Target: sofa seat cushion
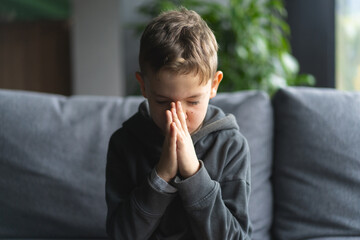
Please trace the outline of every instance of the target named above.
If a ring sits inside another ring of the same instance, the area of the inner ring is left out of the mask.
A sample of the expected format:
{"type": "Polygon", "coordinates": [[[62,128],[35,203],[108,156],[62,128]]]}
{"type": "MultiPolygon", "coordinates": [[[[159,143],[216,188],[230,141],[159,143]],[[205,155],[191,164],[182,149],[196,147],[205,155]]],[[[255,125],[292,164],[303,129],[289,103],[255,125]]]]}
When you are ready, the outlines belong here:
{"type": "Polygon", "coordinates": [[[360,93],[352,92],[343,92],[332,89],[320,89],[300,87],[280,90],[273,98],[275,121],[274,181],[275,200],[274,227],[275,239],[283,240],[294,239],[310,239],[314,238],[337,239],[347,239],[352,236],[360,237],[360,93]]]}

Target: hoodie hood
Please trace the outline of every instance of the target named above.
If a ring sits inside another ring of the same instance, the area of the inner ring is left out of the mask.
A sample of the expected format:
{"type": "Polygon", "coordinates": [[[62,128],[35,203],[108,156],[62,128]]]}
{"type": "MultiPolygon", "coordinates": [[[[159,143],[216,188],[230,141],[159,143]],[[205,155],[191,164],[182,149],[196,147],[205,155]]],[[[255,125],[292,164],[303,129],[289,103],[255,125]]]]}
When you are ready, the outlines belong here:
{"type": "Polygon", "coordinates": [[[204,137],[214,132],[216,132],[222,130],[227,130],[234,129],[239,130],[239,128],[235,118],[232,114],[226,114],[219,108],[215,106],[209,104],[208,108],[207,113],[204,120],[203,125],[198,131],[193,134],[192,135],[192,139],[194,144],[204,137]]]}

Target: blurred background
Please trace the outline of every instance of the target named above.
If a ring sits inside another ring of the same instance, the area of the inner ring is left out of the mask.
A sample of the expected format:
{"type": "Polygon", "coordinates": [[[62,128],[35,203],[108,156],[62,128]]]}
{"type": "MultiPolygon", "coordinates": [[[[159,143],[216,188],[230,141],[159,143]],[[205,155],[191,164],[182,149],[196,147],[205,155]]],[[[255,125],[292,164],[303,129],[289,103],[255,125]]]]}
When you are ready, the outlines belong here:
{"type": "Polygon", "coordinates": [[[289,85],[301,85],[336,88],[346,90],[360,90],[360,1],[356,0],[207,0],[164,1],[154,0],[0,0],[0,88],[36,91],[66,95],[96,95],[119,96],[133,95],[140,93],[133,73],[138,70],[138,53],[140,33],[145,23],[161,11],[183,5],[200,13],[214,31],[220,46],[219,56],[220,64],[219,68],[224,71],[224,84],[220,91],[232,91],[246,89],[260,89],[273,93],[277,88],[289,85]]]}

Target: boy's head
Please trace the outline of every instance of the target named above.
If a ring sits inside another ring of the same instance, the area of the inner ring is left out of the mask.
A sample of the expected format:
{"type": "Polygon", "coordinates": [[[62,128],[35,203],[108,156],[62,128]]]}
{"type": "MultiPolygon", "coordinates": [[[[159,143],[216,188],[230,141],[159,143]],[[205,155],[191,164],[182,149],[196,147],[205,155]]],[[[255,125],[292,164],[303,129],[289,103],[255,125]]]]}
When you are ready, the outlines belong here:
{"type": "Polygon", "coordinates": [[[201,17],[196,12],[182,8],[181,9],[162,13],[148,24],[142,35],[140,45],[139,63],[141,72],[136,73],[143,95],[148,99],[149,103],[151,116],[157,125],[163,130],[165,126],[165,110],[169,109],[171,102],[177,101],[181,101],[187,117],[188,126],[190,134],[199,128],[205,116],[209,100],[216,95],[217,89],[222,77],[222,73],[217,71],[217,53],[218,47],[214,34],[201,17]]]}
{"type": "Polygon", "coordinates": [[[217,54],[218,46],[214,34],[203,19],[195,12],[182,8],[181,9],[172,11],[164,12],[150,22],[144,31],[141,38],[139,60],[140,70],[143,75],[152,74],[156,75],[161,70],[166,70],[180,74],[194,73],[200,76],[201,82],[206,82],[215,75],[217,68],[217,54]]]}

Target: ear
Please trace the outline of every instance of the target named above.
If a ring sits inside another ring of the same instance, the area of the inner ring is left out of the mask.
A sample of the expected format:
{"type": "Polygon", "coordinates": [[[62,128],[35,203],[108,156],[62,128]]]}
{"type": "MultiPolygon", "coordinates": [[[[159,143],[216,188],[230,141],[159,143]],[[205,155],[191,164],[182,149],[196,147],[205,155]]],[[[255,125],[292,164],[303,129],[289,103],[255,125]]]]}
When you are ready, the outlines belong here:
{"type": "Polygon", "coordinates": [[[145,83],[143,78],[140,72],[136,72],[135,74],[136,78],[139,83],[141,92],[142,92],[142,94],[146,99],[147,97],[145,89],[145,83]]]}
{"type": "Polygon", "coordinates": [[[220,83],[223,78],[223,73],[221,71],[217,71],[213,80],[211,88],[210,99],[215,97],[217,93],[218,88],[220,83]]]}

